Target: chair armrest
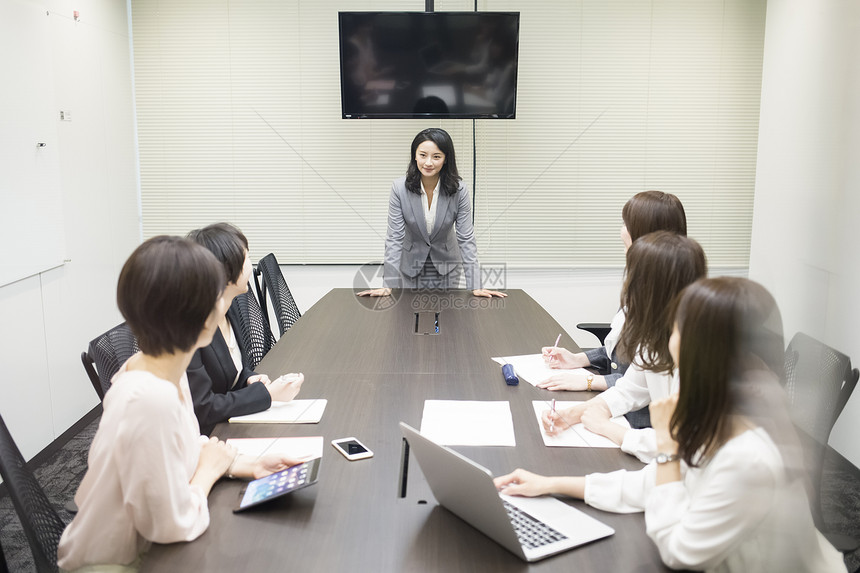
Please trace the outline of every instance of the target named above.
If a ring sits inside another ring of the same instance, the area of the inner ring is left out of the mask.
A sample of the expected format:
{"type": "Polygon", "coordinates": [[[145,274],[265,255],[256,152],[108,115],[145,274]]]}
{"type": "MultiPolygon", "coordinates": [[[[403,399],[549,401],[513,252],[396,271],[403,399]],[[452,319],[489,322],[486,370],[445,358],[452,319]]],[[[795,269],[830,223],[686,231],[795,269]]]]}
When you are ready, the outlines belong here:
{"type": "Polygon", "coordinates": [[[576,325],[578,329],[584,330],[594,335],[599,341],[602,347],[605,343],[605,339],[611,330],[611,327],[609,323],[580,323],[576,325]]]}

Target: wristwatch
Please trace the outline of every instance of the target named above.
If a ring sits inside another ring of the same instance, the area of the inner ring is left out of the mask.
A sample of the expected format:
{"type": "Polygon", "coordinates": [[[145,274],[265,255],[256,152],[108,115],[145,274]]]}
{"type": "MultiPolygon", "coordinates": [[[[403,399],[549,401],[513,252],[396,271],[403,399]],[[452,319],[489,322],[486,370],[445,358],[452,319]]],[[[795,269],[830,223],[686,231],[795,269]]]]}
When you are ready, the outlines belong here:
{"type": "Polygon", "coordinates": [[[592,383],[594,379],[594,374],[590,373],[589,373],[586,378],[587,382],[587,391],[592,391],[592,383]]]}
{"type": "Polygon", "coordinates": [[[670,454],[662,452],[659,452],[656,457],[655,460],[657,464],[662,464],[675,461],[679,459],[677,454],[670,454]]]}

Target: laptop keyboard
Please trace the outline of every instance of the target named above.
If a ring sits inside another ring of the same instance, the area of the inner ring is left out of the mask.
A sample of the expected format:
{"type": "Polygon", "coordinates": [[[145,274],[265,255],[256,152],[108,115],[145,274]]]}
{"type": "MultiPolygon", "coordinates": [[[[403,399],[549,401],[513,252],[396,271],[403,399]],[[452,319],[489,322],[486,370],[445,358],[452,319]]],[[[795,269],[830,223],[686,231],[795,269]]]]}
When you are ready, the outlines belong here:
{"type": "Polygon", "coordinates": [[[513,505],[506,500],[502,500],[505,508],[512,523],[521,545],[533,549],[561,540],[567,539],[567,537],[513,505]]]}

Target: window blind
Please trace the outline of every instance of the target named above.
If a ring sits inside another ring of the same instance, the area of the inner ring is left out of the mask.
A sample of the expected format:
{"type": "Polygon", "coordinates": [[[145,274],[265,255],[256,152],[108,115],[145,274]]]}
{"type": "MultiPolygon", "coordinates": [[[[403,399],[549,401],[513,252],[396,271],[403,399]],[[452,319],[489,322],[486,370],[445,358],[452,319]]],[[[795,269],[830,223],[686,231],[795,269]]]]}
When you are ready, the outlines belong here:
{"type": "MultiPolygon", "coordinates": [[[[132,5],[136,100],[139,138],[143,229],[145,237],[163,233],[179,234],[221,219],[235,223],[250,237],[252,260],[272,251],[283,264],[361,263],[382,260],[390,182],[405,173],[412,137],[425,126],[445,127],[454,140],[460,172],[471,188],[473,172],[476,178],[476,230],[480,260],[524,267],[618,267],[624,265],[619,235],[621,205],[639,190],[658,189],[679,195],[687,210],[690,235],[702,242],[712,266],[747,266],[751,226],[765,9],[765,0],[664,0],[478,1],[481,11],[517,11],[521,13],[517,120],[478,120],[475,125],[476,162],[472,161],[472,120],[341,120],[337,16],[339,10],[424,10],[424,1],[174,0],[133,0],[132,5]]],[[[436,0],[435,10],[473,10],[473,1],[436,0]]]]}

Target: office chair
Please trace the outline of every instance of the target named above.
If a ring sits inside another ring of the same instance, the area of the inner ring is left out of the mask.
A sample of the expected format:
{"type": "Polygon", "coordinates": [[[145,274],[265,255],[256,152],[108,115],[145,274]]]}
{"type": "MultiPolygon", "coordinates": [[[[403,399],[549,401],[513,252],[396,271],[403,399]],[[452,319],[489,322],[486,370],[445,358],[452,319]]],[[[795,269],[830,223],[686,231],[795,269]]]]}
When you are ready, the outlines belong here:
{"type": "Polygon", "coordinates": [[[127,324],[123,322],[104,333],[90,342],[87,352],[82,353],[81,358],[85,369],[100,399],[103,400],[105,393],[109,390],[112,378],[126,360],[140,350],[136,339],[127,324]]]}
{"type": "Polygon", "coordinates": [[[266,295],[267,291],[272,304],[277,320],[281,337],[301,316],[301,315],[283,275],[275,255],[271,252],[259,261],[256,271],[260,276],[261,280],[257,285],[259,300],[264,316],[268,316],[266,295]]]}
{"type": "Polygon", "coordinates": [[[0,417],[0,475],[7,489],[30,546],[38,573],[57,573],[57,547],[65,525],[52,505],[32,472],[28,469],[22,456],[1,416],[0,417]]]}
{"type": "Polygon", "coordinates": [[[821,502],[821,482],[825,455],[831,431],[857,384],[860,373],[857,368],[852,368],[850,358],[805,334],[798,332],[792,339],[786,351],[785,374],[785,390],[788,397],[790,415],[795,426],[814,441],[810,448],[805,448],[806,462],[809,468],[813,490],[810,494],[810,505],[816,526],[840,551],[852,551],[860,545],[860,540],[851,539],[844,535],[825,531],[821,502]]]}
{"type": "Polygon", "coordinates": [[[228,310],[227,315],[233,327],[240,342],[244,357],[249,362],[245,365],[253,371],[274,344],[275,340],[266,316],[265,316],[249,282],[247,292],[236,297],[228,310]]]}
{"type": "Polygon", "coordinates": [[[580,323],[576,325],[578,329],[584,330],[589,332],[599,339],[600,346],[605,346],[605,339],[611,330],[611,326],[610,323],[580,323]]]}

